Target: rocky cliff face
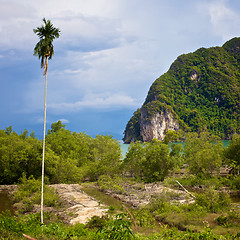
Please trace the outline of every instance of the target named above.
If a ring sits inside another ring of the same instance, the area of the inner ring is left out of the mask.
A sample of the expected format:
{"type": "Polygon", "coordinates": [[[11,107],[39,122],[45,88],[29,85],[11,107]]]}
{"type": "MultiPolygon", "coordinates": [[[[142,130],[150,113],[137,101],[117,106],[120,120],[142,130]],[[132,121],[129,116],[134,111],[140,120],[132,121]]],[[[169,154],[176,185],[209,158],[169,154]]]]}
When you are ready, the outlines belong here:
{"type": "Polygon", "coordinates": [[[144,142],[150,141],[155,138],[162,141],[164,138],[166,134],[167,130],[175,130],[175,131],[179,130],[179,125],[178,121],[174,119],[173,114],[167,110],[165,110],[159,113],[159,112],[156,113],[152,116],[149,115],[148,111],[143,108],[141,108],[140,123],[140,134],[144,142]]]}
{"type": "Polygon", "coordinates": [[[146,142],[150,141],[155,138],[162,141],[164,138],[168,130],[173,130],[178,131],[179,129],[179,123],[172,111],[164,108],[158,109],[159,110],[153,113],[147,109],[144,106],[136,112],[134,118],[136,119],[132,122],[129,122],[126,129],[124,139],[123,139],[125,143],[127,143],[134,142],[138,140],[146,142]]]}
{"type": "Polygon", "coordinates": [[[138,140],[143,141],[150,141],[154,138],[163,140],[168,129],[169,130],[199,132],[208,130],[211,133],[217,135],[222,139],[229,139],[235,133],[240,133],[240,106],[239,102],[240,96],[240,38],[233,38],[221,47],[201,48],[192,53],[184,54],[178,57],[172,64],[167,72],[154,81],[149,91],[145,101],[141,108],[134,112],[132,117],[127,124],[123,139],[125,143],[138,140]]]}

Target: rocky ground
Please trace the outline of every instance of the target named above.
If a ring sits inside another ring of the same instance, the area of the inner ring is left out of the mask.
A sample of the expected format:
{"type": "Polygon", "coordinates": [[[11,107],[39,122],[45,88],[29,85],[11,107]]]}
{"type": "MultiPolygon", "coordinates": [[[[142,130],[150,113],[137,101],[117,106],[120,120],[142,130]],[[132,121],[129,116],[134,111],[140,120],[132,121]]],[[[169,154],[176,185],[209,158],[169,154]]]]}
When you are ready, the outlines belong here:
{"type": "MultiPolygon", "coordinates": [[[[62,213],[58,212],[58,214],[63,215],[65,214],[65,220],[66,218],[66,212],[69,217],[68,222],[72,224],[79,223],[85,223],[93,216],[97,216],[102,217],[106,212],[109,206],[106,206],[84,192],[82,191],[83,187],[78,184],[56,184],[50,186],[54,187],[56,191],[60,196],[67,206],[62,213]]],[[[155,183],[151,184],[126,184],[124,187],[125,191],[121,194],[113,191],[106,191],[105,193],[120,200],[125,204],[132,207],[137,208],[143,207],[150,203],[154,198],[159,197],[163,197],[167,194],[171,196],[171,201],[177,201],[183,203],[194,201],[187,193],[181,190],[176,190],[164,187],[159,183],[155,183]]]]}
{"type": "MultiPolygon", "coordinates": [[[[82,190],[84,188],[78,184],[55,184],[50,186],[54,188],[64,202],[64,207],[60,209],[54,209],[50,207],[45,207],[43,211],[49,211],[54,213],[62,218],[64,222],[72,224],[79,223],[85,224],[91,217],[96,216],[100,217],[104,215],[108,209],[108,206],[104,205],[99,201],[88,195],[82,190]]],[[[112,191],[106,191],[105,193],[111,196],[120,200],[125,204],[132,207],[137,208],[143,207],[150,203],[154,198],[159,197],[164,197],[165,194],[171,195],[171,201],[177,201],[183,203],[188,202],[193,200],[187,193],[181,190],[174,190],[163,186],[159,183],[143,184],[138,183],[132,184],[125,183],[124,188],[124,193],[119,193],[112,191]]],[[[16,191],[17,187],[16,185],[12,185],[6,186],[0,186],[0,190],[7,190],[10,194],[15,191],[16,191]]],[[[34,208],[33,212],[40,212],[40,208],[37,204],[34,208]]]]}
{"type": "Polygon", "coordinates": [[[98,216],[100,217],[104,215],[104,214],[107,210],[107,206],[106,206],[102,204],[98,201],[85,193],[81,190],[82,187],[78,184],[54,184],[56,185],[51,185],[56,191],[59,194],[63,201],[67,203],[67,207],[64,211],[70,216],[71,216],[70,220],[70,224],[81,223],[85,224],[90,218],[94,216],[98,216]]]}
{"type": "Polygon", "coordinates": [[[156,183],[144,184],[136,183],[134,184],[125,184],[124,189],[125,189],[124,193],[117,193],[113,191],[106,191],[106,194],[108,194],[118,199],[134,208],[138,208],[143,207],[148,204],[155,198],[159,197],[163,197],[167,194],[171,199],[171,201],[175,201],[182,203],[186,203],[193,202],[194,200],[189,194],[182,190],[177,190],[165,187],[160,183],[156,183]]]}
{"type": "Polygon", "coordinates": [[[10,194],[11,194],[17,190],[17,185],[0,185],[0,191],[6,191],[10,194]]]}

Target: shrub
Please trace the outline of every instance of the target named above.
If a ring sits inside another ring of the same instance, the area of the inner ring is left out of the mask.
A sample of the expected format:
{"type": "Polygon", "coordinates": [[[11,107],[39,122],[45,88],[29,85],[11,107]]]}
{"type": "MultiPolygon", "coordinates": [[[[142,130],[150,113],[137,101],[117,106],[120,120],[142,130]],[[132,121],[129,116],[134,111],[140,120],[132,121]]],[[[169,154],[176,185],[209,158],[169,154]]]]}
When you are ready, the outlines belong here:
{"type": "Polygon", "coordinates": [[[100,216],[94,216],[86,223],[85,227],[88,228],[92,229],[96,228],[99,229],[104,228],[102,227],[106,224],[107,220],[109,220],[106,216],[98,217],[100,216]]]}
{"type": "Polygon", "coordinates": [[[120,185],[123,184],[123,180],[119,177],[115,175],[112,177],[111,177],[107,175],[102,175],[99,177],[98,184],[99,185],[101,190],[112,190],[119,193],[123,193],[124,192],[124,188],[120,185]]]}
{"type": "Polygon", "coordinates": [[[218,192],[212,188],[209,188],[209,190],[205,192],[200,194],[196,194],[196,204],[197,204],[203,207],[209,212],[210,212],[214,213],[229,207],[231,203],[231,200],[229,194],[225,192],[218,192]]]}
{"type": "Polygon", "coordinates": [[[131,221],[126,214],[121,214],[123,213],[116,215],[115,219],[114,219],[110,221],[106,224],[98,231],[97,239],[99,240],[112,239],[122,239],[126,240],[135,238],[134,237],[134,234],[131,228],[132,223],[131,221]]]}
{"type": "MultiPolygon", "coordinates": [[[[31,176],[27,179],[25,175],[23,173],[23,177],[20,180],[20,184],[18,185],[18,189],[14,194],[14,200],[15,204],[17,202],[16,206],[17,206],[19,213],[24,213],[29,212],[33,210],[33,205],[36,204],[40,204],[41,200],[41,180],[37,179],[36,179],[32,176],[31,176]]],[[[57,207],[61,206],[62,202],[60,198],[57,194],[54,189],[45,185],[44,188],[44,205],[50,207],[57,207]]]]}

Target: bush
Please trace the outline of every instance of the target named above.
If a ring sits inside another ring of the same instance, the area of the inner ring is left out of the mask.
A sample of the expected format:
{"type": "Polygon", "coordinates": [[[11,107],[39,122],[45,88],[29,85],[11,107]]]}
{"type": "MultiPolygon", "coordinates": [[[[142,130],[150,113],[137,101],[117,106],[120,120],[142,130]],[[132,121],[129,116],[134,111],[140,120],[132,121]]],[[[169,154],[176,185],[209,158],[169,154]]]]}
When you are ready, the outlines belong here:
{"type": "Polygon", "coordinates": [[[229,207],[231,203],[231,200],[229,194],[225,192],[218,192],[212,188],[209,189],[209,190],[205,192],[200,194],[196,194],[196,201],[195,199],[196,204],[197,204],[203,207],[209,212],[215,213],[219,211],[229,207]]]}
{"type": "MultiPolygon", "coordinates": [[[[24,213],[32,211],[33,209],[34,204],[40,204],[41,200],[41,180],[37,179],[36,180],[33,176],[29,176],[28,180],[24,174],[20,180],[21,183],[18,185],[18,189],[14,194],[14,198],[15,206],[17,206],[19,213],[24,213]]],[[[62,202],[60,198],[53,188],[49,187],[45,185],[44,188],[44,205],[50,207],[58,207],[62,205],[62,202]]]]}
{"type": "Polygon", "coordinates": [[[102,175],[99,177],[98,184],[99,185],[101,190],[111,190],[119,193],[123,193],[125,191],[121,184],[123,184],[123,180],[119,177],[115,175],[112,177],[111,177],[107,175],[102,175]]]}
{"type": "Polygon", "coordinates": [[[109,220],[108,217],[104,216],[100,217],[98,216],[94,216],[86,223],[85,227],[90,229],[94,229],[95,228],[99,229],[103,228],[103,227],[107,222],[109,220]]]}
{"type": "Polygon", "coordinates": [[[131,221],[126,214],[117,214],[115,218],[103,226],[103,228],[98,231],[97,239],[99,240],[114,239],[122,239],[126,240],[135,238],[134,237],[134,234],[131,228],[132,223],[131,221]]]}

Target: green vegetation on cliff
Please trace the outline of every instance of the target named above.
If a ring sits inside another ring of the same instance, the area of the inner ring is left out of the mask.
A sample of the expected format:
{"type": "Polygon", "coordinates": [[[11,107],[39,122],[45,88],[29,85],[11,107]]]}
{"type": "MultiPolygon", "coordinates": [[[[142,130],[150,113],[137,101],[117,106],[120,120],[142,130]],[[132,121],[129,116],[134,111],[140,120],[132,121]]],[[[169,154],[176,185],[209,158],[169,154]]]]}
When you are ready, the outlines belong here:
{"type": "MultiPolygon", "coordinates": [[[[206,130],[221,137],[223,139],[227,139],[231,137],[233,133],[240,133],[240,111],[239,111],[240,97],[240,38],[234,38],[227,42],[221,47],[214,47],[207,49],[201,48],[193,53],[185,54],[178,57],[171,66],[168,72],[159,77],[151,86],[142,108],[147,109],[149,116],[164,110],[159,110],[159,106],[169,109],[175,114],[174,118],[178,119],[180,130],[199,132],[206,130]]],[[[126,127],[124,139],[125,142],[141,140],[140,127],[140,115],[141,109],[138,109],[128,123],[126,127]]]]}

